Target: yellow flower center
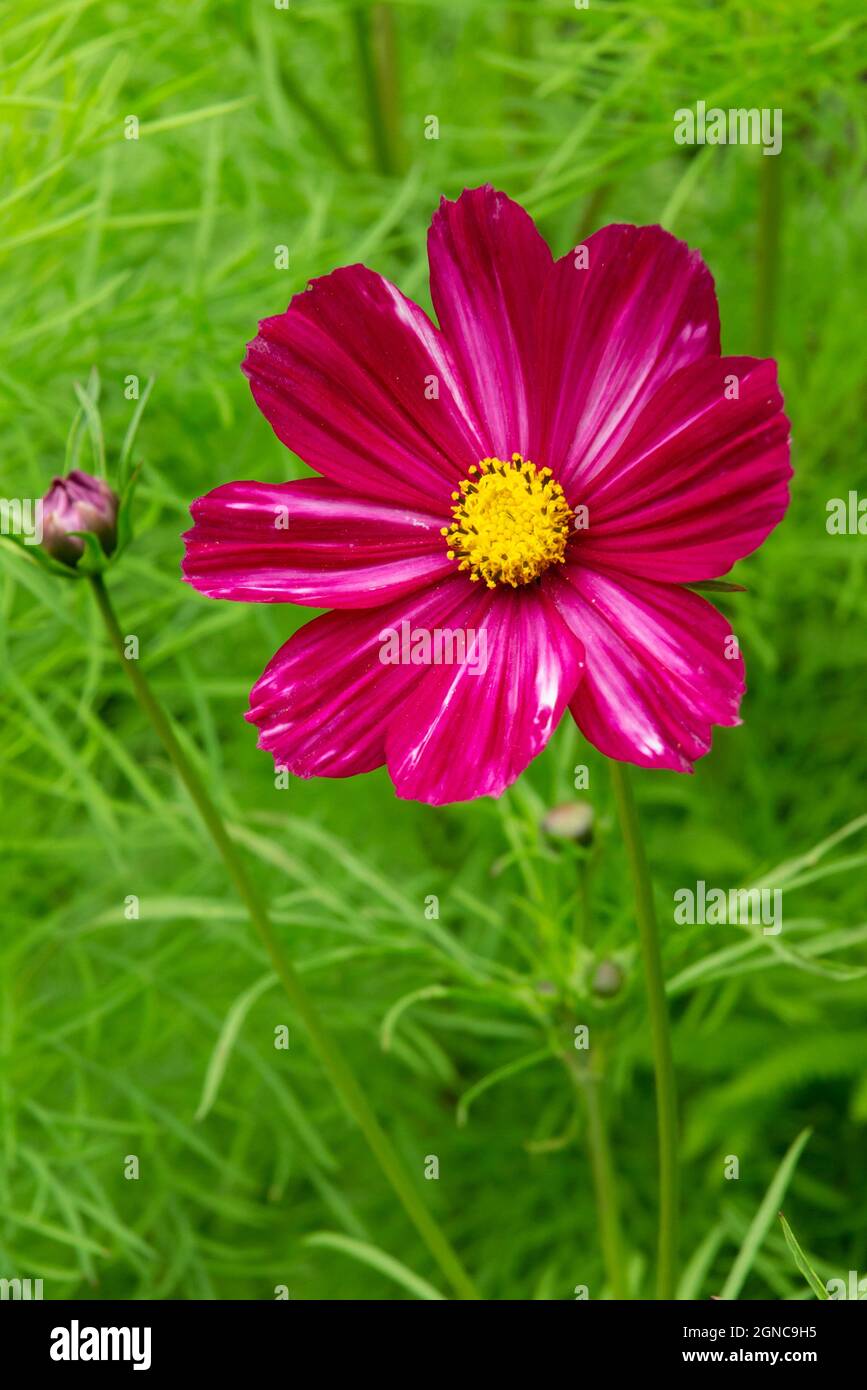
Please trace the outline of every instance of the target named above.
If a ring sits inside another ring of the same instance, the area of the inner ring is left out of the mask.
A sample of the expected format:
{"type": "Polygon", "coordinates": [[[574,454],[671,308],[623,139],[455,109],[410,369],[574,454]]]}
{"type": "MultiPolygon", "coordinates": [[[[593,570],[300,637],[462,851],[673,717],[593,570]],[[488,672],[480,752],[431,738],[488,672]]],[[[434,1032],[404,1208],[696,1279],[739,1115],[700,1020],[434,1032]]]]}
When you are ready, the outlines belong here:
{"type": "Polygon", "coordinates": [[[453,492],[452,525],[441,528],[449,548],[448,554],[473,581],[484,580],[490,589],[501,583],[517,587],[538,578],[550,565],[563,562],[572,514],[561,488],[548,468],[537,469],[536,465],[516,453],[509,462],[489,457],[469,469],[470,477],[459,484],[459,491],[453,492]]]}

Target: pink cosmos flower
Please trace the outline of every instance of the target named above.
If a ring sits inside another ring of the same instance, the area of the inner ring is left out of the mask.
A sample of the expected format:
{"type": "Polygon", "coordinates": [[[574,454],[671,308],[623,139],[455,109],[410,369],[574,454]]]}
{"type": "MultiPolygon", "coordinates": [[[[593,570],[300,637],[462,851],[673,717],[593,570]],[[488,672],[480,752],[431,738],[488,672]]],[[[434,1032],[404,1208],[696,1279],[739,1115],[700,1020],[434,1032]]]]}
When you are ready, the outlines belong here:
{"type": "Polygon", "coordinates": [[[382,276],[356,264],[316,280],[281,314],[263,321],[243,364],[257,403],[280,440],[321,476],[286,483],[232,482],[194,502],[183,573],[196,588],[216,598],[305,604],[333,610],[307,624],[278,651],[253,689],[248,715],[277,763],[302,776],[348,776],[386,765],[399,795],[439,805],[502,792],[544,747],[567,707],[588,740],[610,758],[686,772],[710,747],[712,725],[735,725],[745,685],[743,663],[726,620],[688,585],[717,578],[763,542],[788,505],[789,434],[773,360],[722,356],[714,281],[699,255],[658,227],[607,226],[557,262],[523,208],[487,186],[440,204],[429,234],[431,295],[440,328],[382,276]]]}

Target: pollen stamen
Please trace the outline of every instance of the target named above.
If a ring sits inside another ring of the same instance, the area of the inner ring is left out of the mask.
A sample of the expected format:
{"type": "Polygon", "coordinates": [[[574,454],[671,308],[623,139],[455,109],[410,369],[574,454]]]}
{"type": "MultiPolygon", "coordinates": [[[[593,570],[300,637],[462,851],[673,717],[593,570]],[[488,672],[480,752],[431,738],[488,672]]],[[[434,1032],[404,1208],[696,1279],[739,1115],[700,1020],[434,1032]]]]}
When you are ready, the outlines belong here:
{"type": "Polygon", "coordinates": [[[457,560],[459,570],[468,571],[471,581],[483,580],[490,589],[504,583],[514,588],[534,581],[551,565],[564,561],[572,514],[561,488],[548,468],[541,469],[515,452],[509,461],[488,457],[469,467],[469,477],[461,482],[458,491],[452,493],[453,524],[442,528],[449,558],[457,560]]]}

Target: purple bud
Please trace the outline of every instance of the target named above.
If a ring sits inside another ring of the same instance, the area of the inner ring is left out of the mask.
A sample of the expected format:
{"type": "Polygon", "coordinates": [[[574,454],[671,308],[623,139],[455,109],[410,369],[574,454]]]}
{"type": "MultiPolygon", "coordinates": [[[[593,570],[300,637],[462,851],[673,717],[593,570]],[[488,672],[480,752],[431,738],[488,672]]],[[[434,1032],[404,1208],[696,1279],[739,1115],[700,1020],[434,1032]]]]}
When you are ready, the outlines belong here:
{"type": "Polygon", "coordinates": [[[75,469],[66,478],[54,478],[42,502],[43,548],[56,558],[72,566],[76,565],[85,549],[85,541],[72,532],[90,532],[98,537],[106,554],[110,555],[116,546],[118,497],[104,481],[75,469]]]}

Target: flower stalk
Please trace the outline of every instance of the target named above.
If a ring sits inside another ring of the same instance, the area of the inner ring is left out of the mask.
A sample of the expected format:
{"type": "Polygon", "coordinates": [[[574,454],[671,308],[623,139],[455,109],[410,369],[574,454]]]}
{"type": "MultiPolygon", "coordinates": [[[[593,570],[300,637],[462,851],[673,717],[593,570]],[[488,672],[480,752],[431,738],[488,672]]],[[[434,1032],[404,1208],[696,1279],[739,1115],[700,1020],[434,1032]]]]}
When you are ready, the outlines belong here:
{"type": "MultiPolygon", "coordinates": [[[[617,1179],[610,1144],[604,1101],[604,1067],[602,1063],[582,1066],[574,1056],[569,1056],[567,1061],[585,1112],[587,1146],[592,1170],[599,1237],[607,1278],[614,1300],[626,1300],[630,1298],[624,1263],[624,1247],[622,1237],[617,1179]]],[[[578,862],[578,918],[581,944],[587,949],[591,936],[591,909],[589,865],[585,857],[578,862]]],[[[586,844],[592,840],[592,815],[588,816],[579,842],[586,844]]],[[[590,806],[583,806],[582,811],[590,812],[590,806]]]]}
{"type": "Polygon", "coordinates": [[[632,879],[648,997],[655,1074],[659,1164],[659,1213],[657,1299],[668,1300],[674,1297],[676,1272],[679,1187],[676,1089],[670,1037],[670,1030],[658,928],[653,900],[652,887],[633,794],[625,764],[611,760],[611,776],[632,879]]]}
{"type": "Polygon", "coordinates": [[[397,174],[400,168],[400,121],[397,79],[398,72],[394,15],[389,4],[377,3],[368,8],[360,6],[352,10],[352,22],[354,29],[359,70],[367,109],[371,145],[375,163],[379,172],[388,175],[397,174]]]}
{"type": "Polygon", "coordinates": [[[331,1082],[352,1118],[356,1121],[388,1181],[446,1279],[460,1299],[473,1300],[480,1297],[453,1248],[428,1211],[335,1040],[325,1026],[277,936],[259,891],[213,800],[179,742],[169,720],[136,661],[125,659],[123,635],[101,574],[88,575],[109,639],[130,679],[139,704],[157,734],[192,799],[222,859],[291,1004],[306,1028],[311,1044],[331,1082]]]}
{"type": "Polygon", "coordinates": [[[624,1265],[617,1180],[611,1152],[602,1094],[602,1077],[588,1067],[584,1067],[570,1055],[566,1060],[583,1105],[586,1121],[586,1137],[592,1172],[600,1243],[606,1275],[614,1300],[626,1300],[630,1298],[624,1265]]]}
{"type": "Polygon", "coordinates": [[[761,356],[768,356],[773,349],[779,280],[780,246],[783,206],[782,161],[780,155],[760,158],[758,225],[756,255],[757,268],[756,279],[755,322],[756,352],[761,356]]]}

